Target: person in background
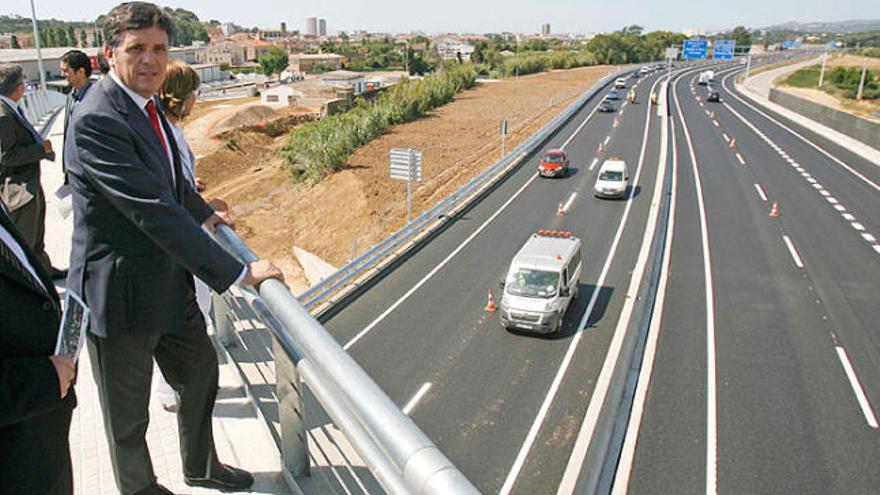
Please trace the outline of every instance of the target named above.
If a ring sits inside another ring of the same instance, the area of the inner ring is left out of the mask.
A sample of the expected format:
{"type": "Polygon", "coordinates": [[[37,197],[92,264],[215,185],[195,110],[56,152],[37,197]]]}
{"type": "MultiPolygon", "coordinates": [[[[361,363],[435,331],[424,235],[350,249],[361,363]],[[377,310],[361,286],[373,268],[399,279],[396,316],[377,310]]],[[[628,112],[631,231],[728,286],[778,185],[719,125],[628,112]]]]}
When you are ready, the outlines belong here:
{"type": "Polygon", "coordinates": [[[92,66],[91,59],[83,52],[79,50],[70,50],[61,56],[59,63],[62,78],[66,80],[72,89],[68,94],[65,109],[64,131],[65,139],[70,117],[75,106],[78,102],[82,100],[91,85],[90,79],[92,72],[92,66]]]}
{"type": "Polygon", "coordinates": [[[182,468],[185,484],[237,491],[251,486],[254,478],[247,471],[221,463],[215,450],[212,417],[218,386],[218,359],[193,293],[193,274],[221,293],[234,284],[256,286],[268,278],[284,279],[278,267],[264,259],[245,265],[228,253],[202,229],[213,231],[218,223],[232,224],[232,219],[210,207],[186,182],[173,136],[155,96],[164,79],[174,25],[170,16],[157,5],[144,2],[125,2],[114,7],[104,18],[104,53],[112,68],[106,77],[92,87],[74,111],[65,148],[73,200],[74,222],[68,290],[78,295],[91,311],[87,347],[101,403],[113,470],[118,490],[124,495],[165,495],[172,493],[157,482],[145,436],[149,422],[149,402],[154,359],[181,398],[177,414],[182,468]]]}
{"type": "MultiPolygon", "coordinates": [[[[189,116],[196,101],[196,93],[200,85],[200,78],[192,67],[182,61],[172,61],[167,64],[167,73],[158,94],[170,126],[180,157],[182,171],[189,186],[200,193],[206,191],[207,184],[195,175],[195,156],[186,140],[181,124],[189,116]]],[[[163,377],[160,375],[154,378],[153,392],[166,411],[175,411],[177,407],[177,395],[163,377]]],[[[196,277],[195,282],[196,300],[205,320],[210,319],[211,297],[210,288],[201,280],[196,277]]],[[[216,211],[227,211],[228,207],[225,202],[219,199],[213,199],[208,203],[216,211]]]]}
{"type": "Polygon", "coordinates": [[[66,271],[53,268],[44,245],[46,201],[40,180],[40,163],[44,158],[54,162],[55,156],[50,140],[44,139],[28,120],[19,104],[25,93],[24,71],[20,65],[0,65],[0,201],[21,236],[37,256],[39,264],[49,272],[53,280],[61,279],[67,276],[66,271]]]}
{"type": "Polygon", "coordinates": [[[72,386],[75,375],[75,364],[69,357],[53,355],[61,319],[60,302],[49,275],[40,264],[36,255],[29,247],[0,206],[0,460],[0,495],[36,494],[45,495],[69,495],[73,493],[73,479],[68,438],[72,413],[77,401],[72,386]]]}

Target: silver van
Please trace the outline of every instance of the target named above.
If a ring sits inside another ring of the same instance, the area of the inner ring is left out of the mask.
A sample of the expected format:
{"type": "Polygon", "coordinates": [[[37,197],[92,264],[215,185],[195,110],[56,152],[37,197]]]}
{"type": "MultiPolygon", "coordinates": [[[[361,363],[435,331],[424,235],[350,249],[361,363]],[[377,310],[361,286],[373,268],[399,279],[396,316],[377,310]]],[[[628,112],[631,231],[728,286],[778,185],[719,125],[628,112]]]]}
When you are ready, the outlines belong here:
{"type": "Polygon", "coordinates": [[[500,282],[503,292],[499,309],[499,319],[502,326],[507,329],[513,328],[540,333],[552,333],[561,330],[566,312],[572,300],[577,297],[582,269],[581,250],[581,241],[569,232],[562,232],[541,230],[531,236],[513,258],[507,274],[500,282]]]}

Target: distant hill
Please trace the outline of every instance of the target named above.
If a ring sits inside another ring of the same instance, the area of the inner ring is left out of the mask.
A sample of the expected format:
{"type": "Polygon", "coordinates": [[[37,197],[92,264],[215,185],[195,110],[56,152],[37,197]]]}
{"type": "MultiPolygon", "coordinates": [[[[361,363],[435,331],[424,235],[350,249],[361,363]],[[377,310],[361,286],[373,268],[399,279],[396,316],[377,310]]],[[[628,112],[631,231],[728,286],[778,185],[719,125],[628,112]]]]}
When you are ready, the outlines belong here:
{"type": "Polygon", "coordinates": [[[764,28],[768,31],[784,31],[808,33],[854,33],[880,30],[880,20],[848,20],[844,21],[824,22],[816,22],[802,23],[793,21],[764,28]]]}

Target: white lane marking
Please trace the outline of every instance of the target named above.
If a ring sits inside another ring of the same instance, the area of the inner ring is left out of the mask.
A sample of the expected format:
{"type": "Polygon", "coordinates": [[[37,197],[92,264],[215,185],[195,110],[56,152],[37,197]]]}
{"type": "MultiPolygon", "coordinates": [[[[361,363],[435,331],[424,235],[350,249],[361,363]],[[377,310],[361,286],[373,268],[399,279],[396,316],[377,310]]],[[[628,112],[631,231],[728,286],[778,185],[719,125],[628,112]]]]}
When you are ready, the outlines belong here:
{"type": "Polygon", "coordinates": [[[626,434],[620,456],[612,490],[612,495],[625,495],[628,491],[628,485],[634,460],[635,452],[654,363],[661,326],[668,280],[671,252],[675,227],[675,215],[677,199],[677,156],[675,130],[675,124],[671,120],[671,142],[672,156],[671,189],[672,193],[664,252],[664,257],[654,306],[655,308],[645,345],[644,353],[626,434]]]}
{"type": "Polygon", "coordinates": [[[836,346],[836,352],[842,365],[855,395],[869,426],[873,428],[878,428],[878,423],[875,415],[869,403],[858,378],[853,368],[844,347],[836,346]]]}
{"type": "Polygon", "coordinates": [[[740,153],[738,153],[737,151],[736,156],[739,162],[743,165],[745,165],[746,164],[743,158],[740,153]]]}
{"type": "Polygon", "coordinates": [[[861,234],[864,239],[869,242],[874,243],[876,242],[876,237],[871,234],[867,233],[863,233],[861,234]]]}
{"type": "Polygon", "coordinates": [[[821,195],[826,197],[830,196],[831,193],[828,191],[824,189],[823,189],[819,191],[821,195]]]}
{"type": "Polygon", "coordinates": [[[827,197],[826,198],[826,199],[829,203],[834,204],[838,204],[839,202],[835,197],[831,196],[827,197]]]}
{"type": "Polygon", "coordinates": [[[598,163],[599,159],[598,158],[594,158],[589,167],[589,171],[592,171],[598,163]]]}
{"type": "Polygon", "coordinates": [[[730,140],[729,136],[725,133],[722,133],[722,136],[725,141],[725,142],[729,142],[730,140]]]}
{"type": "Polygon", "coordinates": [[[756,189],[761,199],[765,202],[767,201],[767,197],[760,184],[755,183],[754,186],[756,189]]]}
{"type": "Polygon", "coordinates": [[[603,143],[606,147],[607,146],[610,140],[610,136],[606,136],[606,137],[603,143]]]}
{"type": "Polygon", "coordinates": [[[535,173],[498,209],[482,224],[461,244],[403,295],[348,342],[343,346],[343,350],[347,350],[353,345],[374,328],[422,286],[428,281],[466,247],[480,233],[498,216],[529,186],[538,178],[538,174],[535,173]]]}
{"type": "MultiPolygon", "coordinates": [[[[800,139],[860,179],[868,184],[876,190],[880,191],[880,185],[872,181],[832,154],[795,131],[744,100],[735,94],[726,84],[732,74],[725,77],[722,82],[723,86],[727,87],[728,91],[732,96],[743,104],[800,139]]],[[[741,120],[751,127],[753,127],[751,123],[747,121],[737,112],[728,105],[724,105],[729,109],[741,120]]]]}
{"type": "Polygon", "coordinates": [[[718,124],[717,120],[713,119],[712,121],[715,126],[718,127],[719,127],[719,122],[718,124]]]}
{"type": "Polygon", "coordinates": [[[842,212],[846,211],[846,209],[843,205],[837,204],[839,205],[834,205],[834,207],[837,211],[842,212]]]}
{"type": "Polygon", "coordinates": [[[844,213],[843,215],[842,213],[843,218],[849,221],[854,221],[855,219],[855,218],[852,214],[848,213],[844,213]]]}
{"type": "Polygon", "coordinates": [[[564,150],[567,146],[589,121],[594,115],[597,111],[599,107],[596,105],[591,112],[587,115],[582,123],[578,127],[561,146],[560,149],[564,150]]]}
{"type": "Polygon", "coordinates": [[[578,193],[577,192],[573,192],[563,207],[563,212],[567,213],[569,210],[578,193]]]}
{"type": "Polygon", "coordinates": [[[795,263],[798,268],[803,268],[803,263],[793,243],[789,237],[783,234],[783,239],[795,263]]]}
{"type": "Polygon", "coordinates": [[[865,227],[860,223],[856,222],[852,222],[851,225],[855,230],[860,231],[860,232],[865,231],[865,227]]]}
{"type": "Polygon", "coordinates": [[[817,182],[812,182],[812,186],[817,190],[824,189],[824,186],[817,182]]]}
{"type": "MultiPolygon", "coordinates": [[[[604,284],[617,250],[633,204],[632,199],[642,171],[651,122],[651,107],[649,104],[646,108],[646,122],[637,169],[622,217],[609,250],[609,254],[597,281],[590,300],[576,332],[569,345],[552,383],[521,447],[498,495],[506,495],[510,493],[528,454],[533,445],[570,364],[577,346],[583,335],[599,294],[599,290],[604,284]]],[[[601,392],[606,367],[613,368],[613,363],[609,364],[609,360],[614,351],[618,335],[615,333],[606,355],[606,359],[593,392],[587,412],[588,417],[594,402],[604,402],[605,392],[601,392]]],[[[564,493],[567,480],[572,479],[570,486],[572,491],[583,461],[577,459],[581,452],[573,450],[564,476],[557,493],[564,493]],[[569,477],[570,471],[574,477],[569,477]]],[[[579,437],[592,428],[585,418],[580,430],[579,437]]],[[[657,79],[650,88],[652,93],[661,79],[657,79]]],[[[588,434],[583,449],[584,456],[589,443],[588,434]]],[[[653,203],[657,203],[658,187],[655,191],[653,203]]],[[[578,449],[580,444],[577,440],[574,449],[578,449]]],[[[604,386],[607,390],[607,379],[606,377],[604,386]]]]}
{"type": "Polygon", "coordinates": [[[402,410],[403,414],[409,415],[419,402],[432,386],[432,382],[425,382],[416,393],[404,407],[402,410]]]}
{"type": "Polygon", "coordinates": [[[873,245],[872,247],[876,252],[880,253],[880,245],[873,245]]]}

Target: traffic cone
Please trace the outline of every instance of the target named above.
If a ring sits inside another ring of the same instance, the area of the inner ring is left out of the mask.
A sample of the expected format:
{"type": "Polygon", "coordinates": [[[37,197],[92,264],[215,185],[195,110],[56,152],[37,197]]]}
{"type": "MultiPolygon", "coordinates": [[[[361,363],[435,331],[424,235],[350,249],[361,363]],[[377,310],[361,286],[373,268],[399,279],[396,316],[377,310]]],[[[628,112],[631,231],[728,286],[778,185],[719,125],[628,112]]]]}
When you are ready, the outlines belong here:
{"type": "Polygon", "coordinates": [[[601,141],[597,150],[597,153],[602,153],[604,150],[604,143],[602,142],[601,141]]]}
{"type": "Polygon", "coordinates": [[[494,301],[493,291],[491,290],[492,289],[488,290],[488,297],[487,304],[485,308],[486,313],[487,312],[494,312],[498,309],[497,308],[494,301]]]}
{"type": "Polygon", "coordinates": [[[557,216],[563,216],[565,215],[565,211],[562,202],[560,202],[557,209],[557,216]]]}
{"type": "Polygon", "coordinates": [[[732,138],[729,145],[730,148],[734,148],[736,144],[736,139],[734,138],[732,138]]]}
{"type": "Polygon", "coordinates": [[[613,128],[617,128],[619,124],[619,121],[617,117],[615,117],[613,123],[613,128]]]}
{"type": "Polygon", "coordinates": [[[778,202],[774,201],[772,205],[771,210],[769,214],[770,217],[778,217],[780,214],[778,208],[778,202]]]}

